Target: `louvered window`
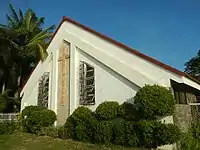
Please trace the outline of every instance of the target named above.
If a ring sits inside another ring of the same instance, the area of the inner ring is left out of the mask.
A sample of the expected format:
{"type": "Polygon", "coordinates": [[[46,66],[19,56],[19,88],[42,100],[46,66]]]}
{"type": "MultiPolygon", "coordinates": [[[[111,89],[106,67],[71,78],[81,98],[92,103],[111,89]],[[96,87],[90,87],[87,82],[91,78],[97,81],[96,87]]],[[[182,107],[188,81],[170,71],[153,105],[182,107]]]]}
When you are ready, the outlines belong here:
{"type": "Polygon", "coordinates": [[[49,89],[49,72],[45,72],[41,78],[39,80],[38,95],[38,106],[40,106],[47,107],[48,109],[48,105],[49,89]]]}
{"type": "Polygon", "coordinates": [[[79,77],[80,85],[80,104],[83,105],[91,105],[95,104],[95,84],[94,71],[94,67],[87,63],[83,61],[80,61],[80,68],[79,73],[80,73],[79,75],[80,79],[79,77]]]}

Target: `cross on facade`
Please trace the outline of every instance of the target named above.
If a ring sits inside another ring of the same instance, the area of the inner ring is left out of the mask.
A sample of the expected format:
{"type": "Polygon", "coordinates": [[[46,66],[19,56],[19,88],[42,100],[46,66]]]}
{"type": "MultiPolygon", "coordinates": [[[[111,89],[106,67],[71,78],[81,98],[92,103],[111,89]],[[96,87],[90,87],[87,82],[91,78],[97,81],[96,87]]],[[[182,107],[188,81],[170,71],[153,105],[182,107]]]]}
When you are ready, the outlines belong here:
{"type": "Polygon", "coordinates": [[[66,80],[67,76],[67,59],[69,59],[68,48],[66,44],[64,44],[60,51],[60,56],[58,60],[58,62],[61,62],[61,78],[60,87],[61,85],[60,98],[61,104],[64,105],[67,97],[66,98],[67,84],[66,80]]]}

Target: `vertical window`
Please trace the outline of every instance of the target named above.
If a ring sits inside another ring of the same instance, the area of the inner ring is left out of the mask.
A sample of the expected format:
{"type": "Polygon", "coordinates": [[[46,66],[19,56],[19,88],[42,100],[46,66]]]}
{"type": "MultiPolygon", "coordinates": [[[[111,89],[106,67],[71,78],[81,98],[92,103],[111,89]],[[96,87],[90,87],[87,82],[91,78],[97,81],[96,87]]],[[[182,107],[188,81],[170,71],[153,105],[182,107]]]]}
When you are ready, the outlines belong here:
{"type": "Polygon", "coordinates": [[[49,88],[49,72],[45,72],[41,78],[39,80],[38,95],[38,106],[40,106],[47,107],[48,109],[48,104],[49,88]]]}
{"type": "Polygon", "coordinates": [[[83,105],[91,105],[95,104],[95,88],[94,71],[94,67],[83,61],[80,61],[80,68],[79,73],[80,73],[79,75],[80,79],[79,77],[80,85],[80,104],[83,105]]]}

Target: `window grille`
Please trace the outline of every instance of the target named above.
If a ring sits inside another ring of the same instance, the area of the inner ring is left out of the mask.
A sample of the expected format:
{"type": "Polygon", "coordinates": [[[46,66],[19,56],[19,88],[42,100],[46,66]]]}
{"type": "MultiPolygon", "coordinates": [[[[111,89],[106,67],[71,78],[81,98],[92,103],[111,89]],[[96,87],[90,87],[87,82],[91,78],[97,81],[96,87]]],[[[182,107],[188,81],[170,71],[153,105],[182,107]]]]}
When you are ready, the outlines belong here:
{"type": "Polygon", "coordinates": [[[80,87],[80,104],[83,105],[91,105],[95,104],[95,86],[94,71],[94,67],[83,61],[80,61],[79,75],[80,87]]]}
{"type": "Polygon", "coordinates": [[[39,80],[38,95],[38,106],[40,106],[47,107],[48,109],[48,105],[49,89],[49,72],[45,72],[41,78],[39,80]]]}

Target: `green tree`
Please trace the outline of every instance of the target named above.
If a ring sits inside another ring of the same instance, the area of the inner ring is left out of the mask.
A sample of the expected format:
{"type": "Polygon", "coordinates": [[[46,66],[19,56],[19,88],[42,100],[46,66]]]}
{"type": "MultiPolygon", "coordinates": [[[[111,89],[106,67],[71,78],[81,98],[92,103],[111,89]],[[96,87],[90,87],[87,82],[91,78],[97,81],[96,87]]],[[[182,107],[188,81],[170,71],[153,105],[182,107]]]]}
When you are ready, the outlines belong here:
{"type": "Polygon", "coordinates": [[[200,74],[200,49],[197,54],[197,55],[192,58],[187,62],[185,64],[185,72],[189,74],[194,77],[198,77],[200,74]]]}
{"type": "Polygon", "coordinates": [[[10,13],[6,15],[7,21],[7,25],[0,25],[0,79],[1,89],[3,93],[7,89],[12,89],[11,95],[15,93],[17,98],[19,97],[19,91],[24,79],[26,78],[32,69],[39,60],[44,61],[48,55],[46,50],[53,31],[55,27],[55,25],[50,26],[45,29],[43,29],[45,18],[43,17],[37,17],[36,13],[31,9],[27,9],[27,11],[23,13],[21,9],[17,12],[11,4],[9,4],[10,13]]]}

